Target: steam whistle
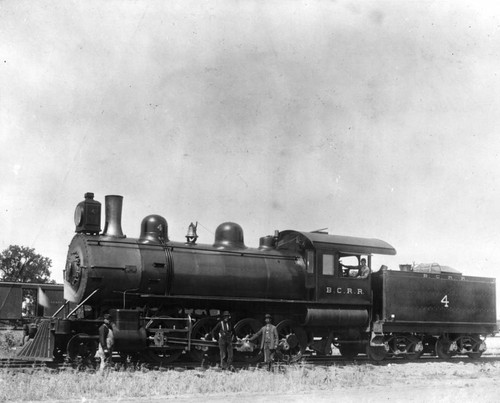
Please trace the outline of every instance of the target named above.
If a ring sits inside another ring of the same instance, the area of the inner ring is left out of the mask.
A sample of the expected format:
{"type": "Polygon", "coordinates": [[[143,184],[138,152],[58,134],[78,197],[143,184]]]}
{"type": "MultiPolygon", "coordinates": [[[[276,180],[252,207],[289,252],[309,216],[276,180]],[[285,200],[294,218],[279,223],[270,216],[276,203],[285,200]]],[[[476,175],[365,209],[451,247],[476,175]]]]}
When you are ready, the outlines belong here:
{"type": "Polygon", "coordinates": [[[197,228],[198,222],[196,222],[196,225],[191,222],[188,228],[188,231],[186,237],[187,243],[191,244],[195,244],[198,237],[197,234],[197,228]]]}

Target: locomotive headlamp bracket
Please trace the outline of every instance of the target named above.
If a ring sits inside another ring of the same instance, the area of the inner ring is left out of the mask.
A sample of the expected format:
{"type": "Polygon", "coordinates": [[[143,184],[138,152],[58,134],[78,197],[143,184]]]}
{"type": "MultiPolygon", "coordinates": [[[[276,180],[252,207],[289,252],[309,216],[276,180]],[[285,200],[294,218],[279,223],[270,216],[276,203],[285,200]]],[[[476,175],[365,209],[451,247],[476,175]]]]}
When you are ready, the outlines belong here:
{"type": "Polygon", "coordinates": [[[75,232],[80,233],[97,234],[100,232],[101,218],[101,203],[94,200],[94,193],[88,192],[84,194],[85,200],[79,203],[76,207],[74,215],[75,228],[75,232]]]}

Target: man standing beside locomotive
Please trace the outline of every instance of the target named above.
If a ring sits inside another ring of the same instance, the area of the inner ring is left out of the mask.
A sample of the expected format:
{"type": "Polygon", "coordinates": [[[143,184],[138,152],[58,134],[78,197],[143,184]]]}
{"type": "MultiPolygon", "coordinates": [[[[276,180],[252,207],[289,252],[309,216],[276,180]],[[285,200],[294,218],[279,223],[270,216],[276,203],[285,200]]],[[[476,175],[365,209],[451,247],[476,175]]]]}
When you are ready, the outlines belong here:
{"type": "Polygon", "coordinates": [[[104,370],[107,364],[111,365],[112,361],[112,354],[114,343],[114,336],[111,324],[111,315],[105,313],[104,318],[104,322],[99,328],[99,346],[97,355],[100,359],[100,371],[104,370]]]}
{"type": "Polygon", "coordinates": [[[276,326],[271,324],[271,315],[266,313],[265,318],[266,324],[256,333],[251,337],[247,340],[251,341],[261,336],[261,349],[264,353],[264,361],[267,365],[269,371],[271,368],[271,364],[272,356],[277,347],[278,343],[278,334],[276,326]]]}
{"type": "Polygon", "coordinates": [[[230,314],[228,311],[224,311],[222,315],[222,320],[219,321],[212,331],[212,339],[217,332],[218,332],[219,339],[218,340],[221,362],[221,369],[228,369],[232,370],[233,354],[233,347],[232,343],[233,333],[233,329],[231,324],[229,320],[230,318],[230,314]]]}

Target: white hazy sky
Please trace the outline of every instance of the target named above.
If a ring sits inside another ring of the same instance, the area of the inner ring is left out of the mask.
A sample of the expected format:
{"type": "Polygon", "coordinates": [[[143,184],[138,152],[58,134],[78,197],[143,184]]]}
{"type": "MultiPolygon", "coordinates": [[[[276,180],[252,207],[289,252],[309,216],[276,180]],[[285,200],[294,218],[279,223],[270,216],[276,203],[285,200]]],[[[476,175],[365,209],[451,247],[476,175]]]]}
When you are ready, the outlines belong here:
{"type": "Polygon", "coordinates": [[[312,230],[328,227],[330,233],[383,239],[395,247],[399,255],[378,260],[395,269],[399,263],[436,262],[456,268],[469,275],[499,276],[500,160],[500,7],[496,1],[110,1],[6,1],[0,1],[0,251],[12,244],[27,245],[53,260],[53,277],[61,282],[67,247],[74,232],[73,211],[85,192],[92,191],[102,203],[106,194],[124,195],[123,230],[129,236],[137,237],[142,217],[156,212],[168,218],[171,239],[182,241],[190,221],[200,221],[200,243],[212,243],[215,226],[227,220],[243,225],[247,246],[257,246],[259,237],[284,229],[312,230]]]}

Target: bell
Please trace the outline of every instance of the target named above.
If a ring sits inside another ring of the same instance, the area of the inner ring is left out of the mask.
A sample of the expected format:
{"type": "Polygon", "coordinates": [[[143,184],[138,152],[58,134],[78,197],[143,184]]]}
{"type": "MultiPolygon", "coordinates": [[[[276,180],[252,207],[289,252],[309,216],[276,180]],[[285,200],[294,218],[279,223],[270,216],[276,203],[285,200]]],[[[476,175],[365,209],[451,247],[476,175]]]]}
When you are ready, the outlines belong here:
{"type": "Polygon", "coordinates": [[[198,223],[195,225],[191,222],[188,228],[188,231],[186,237],[188,243],[195,243],[198,237],[196,232],[198,223]]]}

